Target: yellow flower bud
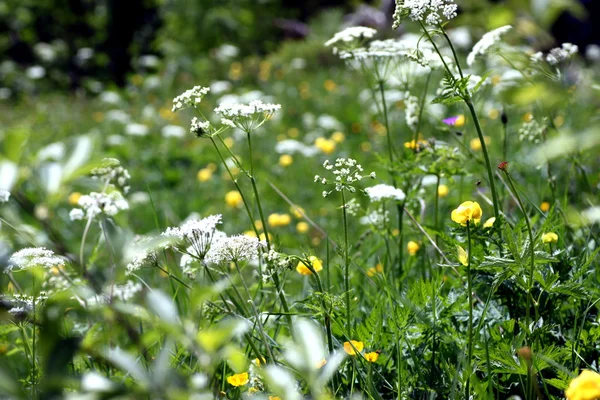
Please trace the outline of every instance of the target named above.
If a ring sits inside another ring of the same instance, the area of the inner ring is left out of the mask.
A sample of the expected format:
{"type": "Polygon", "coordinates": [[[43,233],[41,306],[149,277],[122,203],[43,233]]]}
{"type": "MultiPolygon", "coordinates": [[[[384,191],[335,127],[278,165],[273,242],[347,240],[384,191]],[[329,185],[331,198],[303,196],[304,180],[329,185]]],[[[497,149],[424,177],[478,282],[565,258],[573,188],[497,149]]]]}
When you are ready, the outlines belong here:
{"type": "Polygon", "coordinates": [[[441,198],[448,196],[449,192],[449,187],[446,185],[441,184],[438,188],[438,196],[441,198]]]}
{"type": "Polygon", "coordinates": [[[407,250],[410,256],[415,256],[419,250],[420,249],[420,245],[417,242],[413,241],[409,241],[407,245],[407,250]]]}

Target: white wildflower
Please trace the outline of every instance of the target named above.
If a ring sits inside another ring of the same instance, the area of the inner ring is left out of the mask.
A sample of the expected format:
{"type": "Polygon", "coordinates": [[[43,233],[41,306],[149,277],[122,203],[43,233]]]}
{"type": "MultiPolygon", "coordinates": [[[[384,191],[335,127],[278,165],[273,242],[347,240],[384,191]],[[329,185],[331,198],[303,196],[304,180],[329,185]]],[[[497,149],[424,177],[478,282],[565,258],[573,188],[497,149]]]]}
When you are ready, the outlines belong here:
{"type": "Polygon", "coordinates": [[[357,26],[355,27],[350,27],[338,32],[329,40],[325,44],[326,47],[333,46],[334,53],[337,53],[339,47],[346,49],[354,47],[352,45],[361,40],[371,38],[378,32],[375,29],[367,27],[357,26]]]}
{"type": "Polygon", "coordinates": [[[128,210],[129,206],[128,202],[123,197],[119,191],[114,191],[109,193],[102,193],[92,192],[88,195],[84,195],[78,200],[78,204],[81,208],[81,212],[72,210],[70,214],[71,219],[78,219],[84,211],[86,218],[93,218],[101,214],[104,214],[108,216],[113,216],[117,214],[121,211],[128,210]]]}
{"type": "Polygon", "coordinates": [[[137,136],[145,136],[149,133],[149,128],[145,125],[137,123],[131,123],[126,125],[125,131],[128,135],[137,136]]]}
{"type": "Polygon", "coordinates": [[[416,130],[418,125],[419,117],[419,109],[420,111],[419,99],[415,96],[411,95],[410,92],[406,92],[404,100],[405,107],[405,119],[406,123],[411,130],[416,130]]]}
{"type": "Polygon", "coordinates": [[[453,0],[396,0],[396,8],[393,17],[393,29],[397,29],[404,18],[408,17],[414,21],[424,23],[430,25],[438,25],[445,20],[449,20],[457,16],[457,6],[453,0]]]}
{"type": "Polygon", "coordinates": [[[467,64],[472,67],[477,57],[485,55],[487,53],[499,43],[503,35],[512,29],[512,26],[506,25],[488,32],[484,34],[480,40],[474,45],[472,50],[467,58],[467,64]]]}
{"type": "Polygon", "coordinates": [[[127,185],[131,177],[127,169],[121,166],[119,160],[112,158],[104,158],[102,162],[101,166],[91,170],[92,179],[110,183],[115,185],[122,189],[126,195],[129,191],[130,187],[127,185]]]}
{"type": "Polygon", "coordinates": [[[292,155],[296,153],[302,154],[304,156],[311,157],[318,153],[319,149],[314,146],[310,146],[303,143],[299,141],[292,139],[289,139],[278,142],[275,147],[275,151],[280,154],[288,154],[292,155]]]}
{"type": "Polygon", "coordinates": [[[42,247],[37,248],[27,248],[20,250],[12,255],[9,260],[8,266],[6,267],[5,272],[6,273],[12,272],[12,269],[23,270],[35,267],[43,267],[48,269],[65,265],[65,260],[62,258],[54,254],[54,252],[42,247]]]}
{"type": "Polygon", "coordinates": [[[193,249],[184,252],[200,259],[204,259],[215,239],[225,235],[216,230],[216,226],[221,223],[222,216],[219,214],[200,219],[194,219],[187,221],[180,227],[170,227],[161,235],[169,237],[173,237],[185,243],[185,247],[189,246],[193,249]]]}
{"type": "Polygon", "coordinates": [[[74,209],[72,209],[69,213],[69,217],[71,221],[81,220],[85,218],[85,213],[82,209],[76,208],[74,209]]]}
{"type": "Polygon", "coordinates": [[[175,125],[166,125],[161,129],[161,133],[162,137],[167,138],[180,138],[184,137],[186,133],[185,129],[179,126],[175,125]]]}
{"type": "Polygon", "coordinates": [[[371,225],[380,230],[384,230],[386,225],[389,221],[389,212],[382,209],[377,209],[379,210],[375,210],[361,218],[359,221],[362,225],[371,225]]]}
{"type": "Polygon", "coordinates": [[[211,132],[211,125],[209,121],[202,121],[196,117],[194,117],[191,122],[190,132],[199,137],[205,136],[210,134],[211,132]]]}
{"type": "Polygon", "coordinates": [[[118,299],[124,302],[131,300],[136,294],[142,291],[143,287],[141,283],[129,280],[123,285],[115,285],[112,289],[112,293],[114,298],[118,299]]]}
{"type": "Polygon", "coordinates": [[[394,200],[401,201],[405,199],[405,194],[402,190],[386,184],[380,184],[365,189],[366,194],[368,195],[371,201],[380,201],[388,199],[394,200]]]}
{"type": "Polygon", "coordinates": [[[279,104],[264,103],[260,100],[252,100],[249,104],[231,103],[222,103],[213,111],[223,117],[222,124],[230,126],[234,126],[246,132],[251,132],[255,130],[272,117],[281,107],[279,104]]]}
{"type": "MultiPolygon", "coordinates": [[[[335,185],[334,191],[348,190],[350,192],[355,192],[356,190],[353,185],[355,183],[366,177],[362,175],[364,169],[355,159],[347,158],[338,158],[333,165],[327,160],[323,163],[323,167],[334,175],[334,179],[329,179],[316,175],[314,179],[315,182],[319,182],[324,185],[332,184],[335,185]]],[[[323,191],[323,197],[325,197],[333,191],[323,191]]],[[[375,178],[375,174],[371,173],[368,177],[375,178]]]]}
{"type": "Polygon", "coordinates": [[[201,102],[202,98],[210,91],[210,88],[199,86],[195,86],[178,96],[173,100],[173,104],[172,111],[175,112],[187,107],[194,107],[201,102]]]}
{"type": "Polygon", "coordinates": [[[10,195],[11,194],[10,192],[6,190],[0,189],[0,203],[5,203],[9,201],[10,195]]]}
{"type": "Polygon", "coordinates": [[[218,265],[222,265],[231,262],[238,262],[256,260],[259,255],[259,249],[265,247],[266,243],[263,241],[259,241],[258,238],[242,235],[236,235],[221,239],[212,246],[209,251],[206,258],[208,261],[218,265]]]}
{"type": "Polygon", "coordinates": [[[570,43],[564,43],[558,48],[551,49],[549,53],[546,57],[546,61],[551,65],[556,65],[564,61],[568,60],[578,53],[578,46],[574,45],[570,43]]]}

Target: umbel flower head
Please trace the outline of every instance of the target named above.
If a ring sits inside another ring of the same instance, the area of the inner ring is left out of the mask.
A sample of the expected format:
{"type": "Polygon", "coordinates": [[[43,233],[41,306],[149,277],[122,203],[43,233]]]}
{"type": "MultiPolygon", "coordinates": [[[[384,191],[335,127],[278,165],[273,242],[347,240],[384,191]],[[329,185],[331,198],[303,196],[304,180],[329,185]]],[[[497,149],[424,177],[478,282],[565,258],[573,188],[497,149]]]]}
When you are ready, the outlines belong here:
{"type": "Polygon", "coordinates": [[[453,0],[396,0],[396,8],[393,17],[393,29],[397,29],[404,18],[409,18],[414,21],[430,25],[437,25],[441,23],[445,20],[449,20],[457,16],[457,6],[453,0]]]}
{"type": "Polygon", "coordinates": [[[461,204],[458,208],[452,211],[451,215],[451,219],[455,222],[465,226],[468,222],[472,222],[476,224],[480,222],[482,215],[482,210],[480,206],[477,202],[467,201],[461,204]]]}
{"type": "Polygon", "coordinates": [[[211,90],[208,87],[196,86],[186,91],[180,95],[174,98],[173,102],[172,113],[188,107],[194,107],[201,102],[202,98],[211,90]]]}
{"type": "Polygon", "coordinates": [[[361,46],[363,40],[371,38],[377,33],[376,29],[360,26],[350,27],[338,32],[329,40],[325,44],[326,47],[333,47],[334,54],[338,52],[338,50],[350,50],[361,46]]]}
{"type": "Polygon", "coordinates": [[[470,67],[475,63],[475,59],[486,54],[497,45],[500,41],[502,36],[512,29],[512,26],[506,25],[488,32],[482,36],[482,37],[473,47],[470,53],[467,58],[467,63],[470,67]]]}
{"type": "MultiPolygon", "coordinates": [[[[335,189],[330,191],[323,191],[323,197],[327,196],[334,191],[338,191],[347,190],[354,193],[356,190],[353,185],[355,183],[366,177],[362,175],[363,168],[355,159],[337,158],[335,164],[331,164],[327,159],[323,164],[326,170],[332,172],[335,177],[336,178],[332,180],[316,175],[313,181],[322,183],[324,185],[335,184],[335,189]]],[[[373,172],[368,175],[375,180],[376,176],[374,172],[373,172]]]]}
{"type": "Polygon", "coordinates": [[[70,211],[70,216],[71,220],[80,220],[85,218],[90,219],[94,218],[99,215],[103,214],[107,216],[113,216],[117,214],[121,211],[129,209],[129,204],[119,191],[116,190],[109,193],[103,193],[92,192],[88,195],[84,195],[79,198],[78,205],[82,208],[76,208],[70,211]]]}
{"type": "Polygon", "coordinates": [[[214,111],[221,116],[232,125],[248,133],[254,131],[271,118],[281,107],[280,104],[264,103],[260,100],[254,100],[247,104],[231,104],[227,103],[219,105],[214,111]]]}
{"type": "Polygon", "coordinates": [[[48,269],[55,267],[61,267],[65,265],[65,260],[53,253],[55,252],[42,247],[36,248],[26,248],[18,251],[10,257],[8,265],[4,271],[8,273],[14,270],[24,270],[36,267],[42,267],[48,269]]]}
{"type": "Polygon", "coordinates": [[[244,235],[233,235],[235,236],[225,237],[213,244],[205,257],[207,261],[219,265],[223,265],[232,262],[239,262],[255,260],[259,257],[259,249],[266,247],[266,243],[257,238],[244,235]]]}
{"type": "Polygon", "coordinates": [[[370,200],[374,202],[381,201],[389,199],[399,201],[405,200],[405,194],[402,190],[386,184],[379,184],[365,189],[366,194],[369,196],[370,200]]]}
{"type": "Polygon", "coordinates": [[[183,251],[200,259],[204,259],[215,239],[216,226],[221,223],[221,214],[212,215],[202,219],[193,219],[186,222],[179,227],[170,227],[161,235],[168,237],[173,237],[183,242],[183,249],[189,245],[190,249],[183,251]]]}
{"type": "Polygon", "coordinates": [[[579,376],[571,381],[565,393],[567,400],[595,400],[600,398],[600,374],[590,370],[583,370],[579,376]]]}

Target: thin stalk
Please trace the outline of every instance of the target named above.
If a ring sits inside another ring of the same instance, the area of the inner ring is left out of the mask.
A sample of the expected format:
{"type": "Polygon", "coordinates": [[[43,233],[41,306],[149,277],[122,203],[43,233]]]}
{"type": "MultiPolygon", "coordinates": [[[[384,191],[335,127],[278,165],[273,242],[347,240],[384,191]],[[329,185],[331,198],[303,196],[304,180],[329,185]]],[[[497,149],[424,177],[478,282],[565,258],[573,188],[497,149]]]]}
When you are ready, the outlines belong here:
{"type": "Polygon", "coordinates": [[[80,247],[80,263],[82,270],[82,276],[84,276],[85,277],[87,272],[86,267],[84,261],[84,252],[86,240],[87,238],[93,217],[89,216],[87,220],[84,230],[80,247]]]}
{"type": "Polygon", "coordinates": [[[350,299],[349,276],[349,266],[350,262],[349,257],[348,226],[347,219],[346,202],[343,188],[341,191],[342,205],[343,216],[344,234],[344,281],[346,296],[346,320],[347,334],[350,339],[352,336],[352,329],[351,310],[350,299]]]}
{"type": "MultiPolygon", "coordinates": [[[[389,124],[387,108],[386,99],[385,101],[384,82],[379,80],[379,86],[382,104],[384,120],[386,129],[386,133],[388,149],[388,154],[391,164],[393,165],[394,158],[393,153],[393,146],[391,138],[391,133],[389,128],[389,124]]],[[[390,168],[390,173],[393,184],[396,186],[396,182],[395,177],[393,173],[390,168]]]]}
{"type": "Polygon", "coordinates": [[[472,368],[473,328],[473,304],[471,270],[471,257],[472,252],[471,243],[471,236],[470,221],[467,221],[468,252],[467,273],[467,285],[469,308],[468,335],[468,343],[467,366],[467,376],[465,394],[465,398],[469,399],[470,384],[470,380],[472,372],[472,368]]]}
{"type": "Polygon", "coordinates": [[[34,397],[36,397],[37,393],[36,365],[36,303],[35,280],[35,275],[32,275],[32,287],[33,295],[32,310],[33,314],[32,335],[32,375],[31,380],[34,397]]]}
{"type": "Polygon", "coordinates": [[[255,316],[257,323],[258,328],[260,333],[263,338],[268,357],[273,362],[275,362],[275,359],[272,353],[270,345],[261,320],[260,315],[257,310],[245,280],[242,275],[241,270],[237,261],[234,263],[239,276],[241,280],[247,297],[255,316]]]}
{"type": "Polygon", "coordinates": [[[417,147],[418,135],[420,131],[422,123],[422,116],[426,99],[427,94],[431,76],[433,72],[430,72],[427,76],[427,77],[424,90],[423,89],[423,94],[419,108],[419,113],[417,123],[417,127],[414,133],[414,137],[413,138],[415,146],[415,150],[417,147]]]}
{"type": "Polygon", "coordinates": [[[270,240],[267,226],[262,207],[254,173],[254,166],[252,150],[252,143],[251,138],[250,131],[246,131],[249,151],[250,167],[250,180],[253,188],[254,194],[257,204],[257,206],[260,216],[263,227],[265,238],[267,245],[267,249],[270,250],[270,240]]]}
{"type": "MultiPolygon", "coordinates": [[[[439,208],[439,195],[440,179],[440,175],[437,175],[436,185],[435,189],[434,206],[434,227],[437,232],[438,230],[439,208]]],[[[435,237],[436,245],[438,245],[438,236],[436,233],[436,239],[435,237]]]]}
{"type": "Polygon", "coordinates": [[[500,215],[498,198],[496,189],[493,177],[493,172],[487,148],[483,134],[482,129],[480,125],[478,117],[471,99],[470,98],[465,100],[466,104],[469,109],[474,122],[477,133],[479,138],[483,153],[486,167],[488,174],[488,178],[490,187],[492,194],[492,198],[494,211],[494,215],[498,221],[500,219],[500,215]]]}
{"type": "Polygon", "coordinates": [[[527,297],[526,320],[526,325],[529,326],[531,319],[530,315],[531,301],[533,300],[532,293],[534,279],[535,261],[535,244],[533,236],[533,232],[530,220],[520,196],[517,191],[510,175],[506,169],[502,169],[507,179],[509,186],[515,197],[524,216],[526,223],[530,243],[529,248],[531,255],[530,261],[529,284],[527,297]]]}
{"type": "Polygon", "coordinates": [[[210,137],[210,139],[213,144],[216,151],[220,158],[237,190],[241,197],[253,229],[257,237],[259,237],[259,233],[254,221],[254,218],[250,209],[248,202],[239,185],[236,178],[234,177],[221,152],[213,138],[214,137],[210,137]]]}

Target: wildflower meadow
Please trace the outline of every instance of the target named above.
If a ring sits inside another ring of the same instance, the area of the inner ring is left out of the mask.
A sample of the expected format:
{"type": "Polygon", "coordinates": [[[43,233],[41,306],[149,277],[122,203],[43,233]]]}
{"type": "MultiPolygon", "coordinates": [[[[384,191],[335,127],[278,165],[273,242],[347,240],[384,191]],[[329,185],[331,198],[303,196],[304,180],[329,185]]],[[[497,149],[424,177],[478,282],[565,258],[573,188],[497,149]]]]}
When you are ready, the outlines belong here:
{"type": "MultiPolygon", "coordinates": [[[[360,23],[342,16],[348,9],[324,9],[309,17],[303,39],[274,37],[264,20],[276,1],[189,5],[181,1],[155,2],[161,22],[159,40],[146,50],[142,29],[133,36],[132,61],[122,83],[103,75],[117,58],[100,54],[102,47],[85,47],[40,37],[27,67],[6,59],[0,63],[0,399],[524,399],[600,400],[600,46],[558,41],[555,25],[566,14],[586,21],[585,1],[537,1],[397,0],[360,23]],[[229,28],[204,37],[215,46],[192,40],[221,17],[229,28]],[[73,61],[64,55],[75,48],[73,61]]],[[[15,18],[0,7],[0,19],[26,39],[31,18],[45,10],[39,2],[7,2],[15,18]]],[[[98,28],[114,2],[94,1],[86,23],[98,28]]]]}

